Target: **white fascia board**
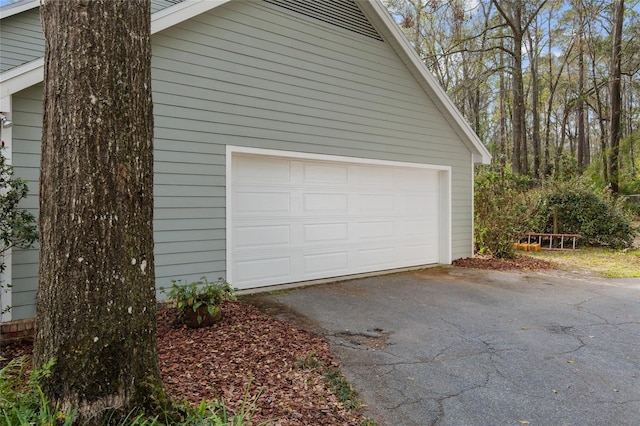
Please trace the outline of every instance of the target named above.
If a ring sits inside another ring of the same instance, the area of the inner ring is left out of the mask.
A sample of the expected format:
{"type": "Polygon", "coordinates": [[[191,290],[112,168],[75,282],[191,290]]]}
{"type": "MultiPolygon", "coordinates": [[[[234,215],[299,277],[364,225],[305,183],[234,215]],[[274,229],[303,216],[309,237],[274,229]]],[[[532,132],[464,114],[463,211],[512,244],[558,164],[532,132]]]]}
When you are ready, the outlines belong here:
{"type": "Polygon", "coordinates": [[[11,4],[4,6],[0,10],[0,20],[16,14],[35,8],[39,6],[39,0],[33,0],[31,1],[26,1],[21,3],[11,4]]]}
{"type": "Polygon", "coordinates": [[[0,74],[0,98],[4,98],[34,85],[43,81],[44,67],[44,58],[39,58],[37,59],[12,69],[0,74]]]}
{"type": "Polygon", "coordinates": [[[159,11],[152,15],[151,30],[151,35],[180,23],[193,17],[206,12],[231,1],[232,0],[185,0],[185,1],[159,11]]]}
{"type": "MultiPolygon", "coordinates": [[[[175,5],[154,13],[151,18],[151,35],[187,20],[193,17],[206,12],[232,0],[186,0],[175,5]]],[[[0,98],[6,97],[39,83],[43,81],[44,75],[44,58],[42,57],[12,69],[0,74],[0,98]]],[[[27,3],[33,7],[38,6],[39,1],[27,3]]]]}
{"type": "MultiPolygon", "coordinates": [[[[375,15],[376,21],[384,26],[382,33],[391,37],[390,41],[394,49],[418,75],[426,85],[425,89],[438,100],[447,113],[451,116],[455,123],[470,143],[478,152],[473,154],[474,160],[478,163],[489,164],[491,160],[491,155],[488,150],[481,141],[446,93],[418,56],[393,18],[380,0],[357,0],[358,4],[363,8],[363,11],[371,13],[375,15]]],[[[367,15],[370,19],[373,17],[367,15]]]]}

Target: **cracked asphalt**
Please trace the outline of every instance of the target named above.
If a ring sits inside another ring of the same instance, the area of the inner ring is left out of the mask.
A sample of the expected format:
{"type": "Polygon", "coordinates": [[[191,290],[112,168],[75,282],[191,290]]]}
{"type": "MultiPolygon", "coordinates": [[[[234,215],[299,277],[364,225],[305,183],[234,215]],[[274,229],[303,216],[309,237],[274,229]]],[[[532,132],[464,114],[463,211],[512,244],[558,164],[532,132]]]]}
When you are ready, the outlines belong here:
{"type": "Polygon", "coordinates": [[[554,271],[541,273],[501,272],[444,267],[307,287],[265,297],[295,313],[300,324],[326,336],[342,365],[342,371],[356,388],[367,407],[367,413],[382,425],[634,425],[640,424],[640,279],[606,279],[554,271]]]}

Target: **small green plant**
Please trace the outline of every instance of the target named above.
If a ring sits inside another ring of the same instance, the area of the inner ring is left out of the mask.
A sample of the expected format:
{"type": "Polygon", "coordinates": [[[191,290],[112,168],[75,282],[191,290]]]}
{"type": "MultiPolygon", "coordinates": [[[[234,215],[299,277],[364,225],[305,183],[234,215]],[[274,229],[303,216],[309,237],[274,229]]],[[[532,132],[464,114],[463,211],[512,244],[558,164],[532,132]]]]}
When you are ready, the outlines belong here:
{"type": "Polygon", "coordinates": [[[183,285],[181,280],[172,280],[172,286],[168,291],[161,287],[161,292],[165,293],[169,298],[175,301],[181,320],[189,325],[188,321],[191,317],[195,317],[195,326],[207,325],[205,322],[207,313],[210,317],[215,317],[220,315],[222,302],[226,300],[235,300],[235,294],[234,290],[228,282],[222,278],[218,278],[217,282],[209,282],[205,276],[199,280],[183,285]]]}
{"type": "Polygon", "coordinates": [[[330,369],[325,372],[324,377],[331,387],[333,392],[345,406],[350,409],[360,409],[363,405],[362,401],[358,399],[356,391],[351,386],[345,377],[339,370],[334,369],[330,369]]]}
{"type": "Polygon", "coordinates": [[[31,359],[25,356],[13,359],[4,367],[0,371],[0,426],[10,426],[17,425],[24,426],[37,424],[44,425],[52,425],[69,426],[73,424],[77,416],[77,410],[63,411],[57,406],[52,408],[46,399],[40,387],[40,381],[51,373],[50,372],[55,360],[51,360],[40,369],[32,370],[31,359]]]}
{"type": "MultiPolygon", "coordinates": [[[[250,394],[250,389],[252,384],[252,380],[250,380],[245,390],[242,403],[233,415],[229,414],[224,400],[217,400],[213,402],[202,401],[193,411],[194,420],[199,420],[196,424],[203,424],[221,426],[241,426],[253,424],[253,418],[258,411],[257,401],[260,397],[263,391],[259,391],[253,398],[250,394]],[[215,418],[215,423],[210,421],[215,418]]],[[[267,420],[256,425],[259,426],[264,426],[273,422],[273,420],[267,420]]]]}
{"type": "Polygon", "coordinates": [[[313,370],[323,366],[322,362],[317,359],[317,355],[315,351],[311,351],[303,358],[295,362],[295,367],[305,370],[313,370]]]}

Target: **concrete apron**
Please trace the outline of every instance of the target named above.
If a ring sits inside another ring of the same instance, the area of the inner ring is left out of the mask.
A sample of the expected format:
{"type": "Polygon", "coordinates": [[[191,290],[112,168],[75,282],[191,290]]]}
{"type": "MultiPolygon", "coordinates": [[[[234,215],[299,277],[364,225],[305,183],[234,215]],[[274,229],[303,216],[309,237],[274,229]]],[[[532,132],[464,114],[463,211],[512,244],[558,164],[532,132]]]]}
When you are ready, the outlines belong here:
{"type": "Polygon", "coordinates": [[[558,272],[532,273],[484,271],[447,267],[313,286],[274,295],[255,295],[252,300],[274,315],[309,330],[323,334],[342,363],[342,371],[356,388],[367,406],[368,414],[383,425],[636,425],[640,420],[640,279],[614,280],[558,272]]]}

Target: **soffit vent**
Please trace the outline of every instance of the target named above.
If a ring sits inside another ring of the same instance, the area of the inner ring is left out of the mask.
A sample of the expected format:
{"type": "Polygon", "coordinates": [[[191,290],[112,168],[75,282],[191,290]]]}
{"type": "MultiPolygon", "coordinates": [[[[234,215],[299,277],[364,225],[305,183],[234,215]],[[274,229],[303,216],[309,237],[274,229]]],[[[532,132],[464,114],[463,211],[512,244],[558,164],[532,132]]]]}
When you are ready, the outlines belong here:
{"type": "Polygon", "coordinates": [[[379,41],[383,41],[383,39],[371,24],[353,0],[263,0],[268,3],[276,5],[289,10],[321,21],[374,39],[379,41]]]}

